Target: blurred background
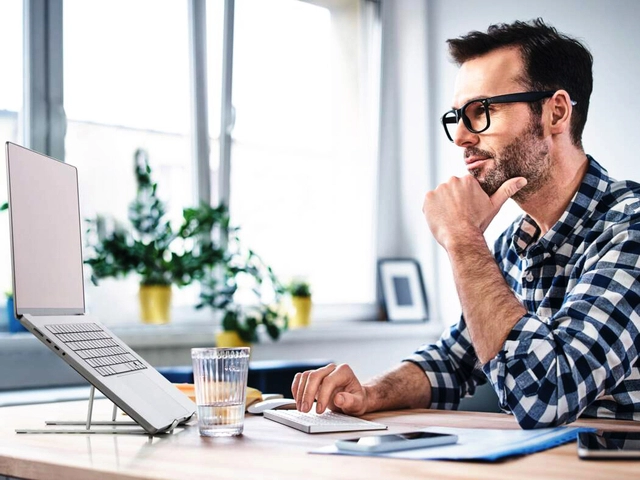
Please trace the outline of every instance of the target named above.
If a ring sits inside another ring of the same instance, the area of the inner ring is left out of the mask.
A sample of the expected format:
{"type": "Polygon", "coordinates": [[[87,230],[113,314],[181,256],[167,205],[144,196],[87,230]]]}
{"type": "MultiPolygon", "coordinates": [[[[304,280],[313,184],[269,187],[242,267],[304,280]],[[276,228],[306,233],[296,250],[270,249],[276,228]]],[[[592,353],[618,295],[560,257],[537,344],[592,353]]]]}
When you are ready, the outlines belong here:
{"type": "MultiPolygon", "coordinates": [[[[640,109],[640,63],[634,46],[640,43],[640,3],[634,0],[540,0],[536,2],[440,0],[3,0],[0,4],[0,139],[16,142],[78,166],[82,217],[105,214],[126,223],[128,206],[134,196],[133,154],[140,147],[148,152],[160,196],[168,206],[168,215],[179,222],[183,208],[202,202],[229,205],[232,224],[239,226],[243,242],[257,252],[282,279],[303,277],[313,289],[313,324],[306,332],[291,332],[278,343],[256,349],[257,359],[319,357],[354,363],[357,373],[368,376],[390,366],[424,342],[433,341],[446,326],[458,320],[460,310],[446,254],[432,240],[420,211],[424,194],[453,175],[466,174],[460,150],[446,139],[438,119],[450,107],[457,67],[448,60],[445,39],[488,28],[491,23],[540,18],[584,42],[594,55],[594,90],[583,143],[586,150],[617,178],[640,179],[629,141],[634,136],[640,109]],[[378,319],[377,259],[394,257],[415,258],[421,264],[429,302],[429,323],[380,326],[378,319]],[[382,348],[388,353],[371,360],[370,352],[382,348]]],[[[196,284],[174,290],[171,328],[140,332],[135,275],[124,280],[106,279],[95,288],[86,277],[87,309],[140,349],[163,346],[164,352],[149,353],[154,363],[166,365],[184,363],[184,358],[167,352],[173,344],[193,345],[186,332],[216,323],[210,311],[193,309],[200,288],[196,284]]],[[[0,216],[0,290],[11,291],[8,221],[5,213],[0,216]]],[[[485,234],[492,240],[520,213],[510,201],[485,234]]],[[[11,349],[4,352],[5,363],[21,364],[11,349]]],[[[4,336],[0,342],[26,342],[17,336],[4,336]]],[[[6,183],[4,169],[0,169],[0,184],[6,183]]],[[[0,187],[0,201],[6,200],[6,190],[0,187]]]]}

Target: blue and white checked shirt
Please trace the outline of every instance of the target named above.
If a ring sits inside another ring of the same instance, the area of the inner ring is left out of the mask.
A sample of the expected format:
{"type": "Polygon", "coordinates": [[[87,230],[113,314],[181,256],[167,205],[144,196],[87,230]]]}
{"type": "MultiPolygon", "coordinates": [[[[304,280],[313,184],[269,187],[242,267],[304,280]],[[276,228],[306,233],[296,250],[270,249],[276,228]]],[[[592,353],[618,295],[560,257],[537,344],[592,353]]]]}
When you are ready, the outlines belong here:
{"type": "Polygon", "coordinates": [[[442,336],[435,345],[425,345],[405,360],[414,362],[423,368],[432,386],[432,408],[456,409],[461,398],[474,393],[476,385],[490,381],[499,398],[501,409],[513,413],[522,428],[548,427],[574,422],[579,416],[633,420],[640,419],[640,184],[628,181],[614,181],[593,158],[589,157],[590,165],[582,184],[559,221],[539,240],[540,229],[528,215],[522,216],[499,237],[494,246],[494,257],[508,285],[528,312],[516,323],[498,355],[485,365],[480,365],[463,318],[442,336]]]}

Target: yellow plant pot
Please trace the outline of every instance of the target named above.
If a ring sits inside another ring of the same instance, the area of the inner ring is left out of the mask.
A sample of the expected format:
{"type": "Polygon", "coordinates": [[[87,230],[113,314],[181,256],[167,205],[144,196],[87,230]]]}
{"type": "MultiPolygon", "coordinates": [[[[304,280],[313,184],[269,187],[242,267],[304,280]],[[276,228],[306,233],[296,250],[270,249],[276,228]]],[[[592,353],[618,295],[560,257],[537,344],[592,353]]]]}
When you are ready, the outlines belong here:
{"type": "Polygon", "coordinates": [[[220,331],[216,333],[216,347],[226,348],[245,347],[250,347],[251,344],[242,340],[236,331],[220,331]]]}
{"type": "Polygon", "coordinates": [[[171,294],[171,285],[140,285],[139,294],[141,320],[145,323],[152,324],[167,324],[170,320],[171,294]]]}
{"type": "Polygon", "coordinates": [[[292,296],[292,314],[289,323],[289,328],[301,328],[308,327],[310,323],[311,317],[312,302],[311,297],[292,296]]]}

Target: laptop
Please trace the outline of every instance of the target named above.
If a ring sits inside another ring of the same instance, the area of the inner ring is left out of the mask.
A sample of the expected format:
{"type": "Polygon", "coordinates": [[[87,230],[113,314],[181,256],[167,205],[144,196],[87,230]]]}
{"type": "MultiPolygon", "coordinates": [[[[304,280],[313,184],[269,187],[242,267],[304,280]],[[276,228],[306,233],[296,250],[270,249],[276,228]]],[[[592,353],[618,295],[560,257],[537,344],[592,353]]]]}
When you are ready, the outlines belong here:
{"type": "Polygon", "coordinates": [[[50,349],[150,434],[164,433],[187,421],[194,415],[196,408],[194,403],[104,326],[96,317],[85,312],[85,303],[78,179],[77,169],[70,165],[7,141],[6,148],[8,193],[14,302],[16,316],[23,325],[50,349]]]}

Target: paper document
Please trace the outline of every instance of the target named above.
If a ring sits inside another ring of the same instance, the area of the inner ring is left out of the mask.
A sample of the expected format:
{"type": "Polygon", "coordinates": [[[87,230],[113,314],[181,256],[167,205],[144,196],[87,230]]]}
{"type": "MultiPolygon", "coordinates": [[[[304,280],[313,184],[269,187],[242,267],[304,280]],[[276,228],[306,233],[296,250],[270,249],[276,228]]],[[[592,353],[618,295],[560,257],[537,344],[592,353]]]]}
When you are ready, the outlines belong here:
{"type": "Polygon", "coordinates": [[[576,440],[577,434],[582,431],[591,431],[595,429],[576,427],[562,427],[528,430],[467,429],[442,427],[431,427],[422,430],[437,433],[454,434],[458,436],[458,444],[386,453],[375,454],[360,452],[347,452],[339,450],[333,445],[311,451],[310,453],[375,456],[420,460],[476,460],[493,461],[510,456],[527,454],[544,450],[576,440]]]}

